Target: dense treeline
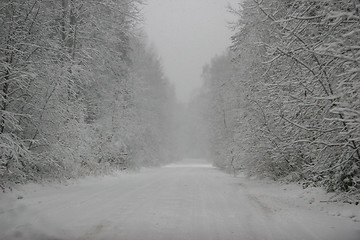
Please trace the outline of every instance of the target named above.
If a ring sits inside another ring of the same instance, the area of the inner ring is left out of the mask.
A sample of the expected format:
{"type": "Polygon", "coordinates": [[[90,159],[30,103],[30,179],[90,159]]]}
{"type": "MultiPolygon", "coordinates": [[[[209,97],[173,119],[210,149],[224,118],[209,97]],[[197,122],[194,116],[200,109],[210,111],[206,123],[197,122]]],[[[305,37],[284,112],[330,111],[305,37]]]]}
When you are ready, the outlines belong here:
{"type": "Polygon", "coordinates": [[[141,2],[124,0],[59,0],[5,0],[0,2],[0,186],[4,189],[11,183],[38,181],[42,179],[69,178],[92,173],[98,173],[119,168],[161,164],[168,160],[172,146],[171,126],[172,122],[170,110],[175,101],[172,87],[162,73],[161,67],[155,53],[146,46],[140,32],[137,30],[141,17],[139,10],[141,2]]]}
{"type": "Polygon", "coordinates": [[[247,173],[279,179],[287,179],[301,182],[305,185],[325,186],[329,191],[338,190],[359,194],[360,184],[360,52],[359,44],[360,34],[360,5],[358,1],[350,0],[337,1],[321,0],[312,1],[304,0],[289,1],[277,0],[264,1],[258,0],[246,0],[233,11],[239,18],[234,27],[231,50],[226,56],[216,57],[204,70],[204,86],[201,93],[207,101],[207,115],[211,156],[217,166],[234,169],[246,169],[247,173]]]}

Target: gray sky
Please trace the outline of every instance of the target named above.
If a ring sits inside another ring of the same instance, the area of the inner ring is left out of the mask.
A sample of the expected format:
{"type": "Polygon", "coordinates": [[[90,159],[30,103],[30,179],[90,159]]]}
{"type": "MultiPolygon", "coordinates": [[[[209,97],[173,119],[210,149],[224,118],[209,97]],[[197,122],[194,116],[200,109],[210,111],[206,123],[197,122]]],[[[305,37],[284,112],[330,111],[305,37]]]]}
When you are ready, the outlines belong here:
{"type": "Polygon", "coordinates": [[[165,75],[176,85],[176,93],[179,100],[186,103],[189,99],[193,90],[201,86],[201,76],[202,68],[213,57],[217,54],[223,53],[230,44],[230,39],[231,33],[227,23],[233,18],[226,8],[229,2],[234,7],[239,0],[147,0],[147,4],[144,8],[145,22],[145,30],[151,43],[153,43],[161,59],[165,75]]]}

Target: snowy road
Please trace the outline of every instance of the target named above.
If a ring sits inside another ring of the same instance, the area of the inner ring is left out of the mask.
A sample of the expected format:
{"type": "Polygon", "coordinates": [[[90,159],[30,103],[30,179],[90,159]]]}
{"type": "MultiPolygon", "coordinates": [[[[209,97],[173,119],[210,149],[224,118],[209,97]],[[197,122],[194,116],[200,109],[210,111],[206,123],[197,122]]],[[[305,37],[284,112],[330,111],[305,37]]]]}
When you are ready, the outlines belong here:
{"type": "Polygon", "coordinates": [[[330,216],[320,211],[311,211],[293,202],[275,195],[271,196],[252,189],[251,181],[244,178],[234,178],[208,165],[175,165],[163,168],[143,170],[135,174],[119,174],[115,176],[100,178],[89,178],[68,186],[42,187],[29,187],[15,193],[0,195],[0,239],[35,239],[39,240],[72,239],[84,240],[89,239],[148,240],[216,240],[256,240],[272,239],[277,240],[308,240],[312,239],[335,240],[360,240],[360,224],[349,219],[330,216]]]}

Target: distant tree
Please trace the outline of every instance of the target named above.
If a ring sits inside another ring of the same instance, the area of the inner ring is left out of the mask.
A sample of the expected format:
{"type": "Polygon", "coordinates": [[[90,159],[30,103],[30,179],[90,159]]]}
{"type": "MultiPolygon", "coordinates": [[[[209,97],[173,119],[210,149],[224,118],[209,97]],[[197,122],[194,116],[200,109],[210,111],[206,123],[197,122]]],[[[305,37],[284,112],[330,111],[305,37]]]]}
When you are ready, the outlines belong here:
{"type": "Polygon", "coordinates": [[[153,49],[148,47],[142,40],[135,43],[132,59],[134,66],[134,76],[137,80],[134,86],[134,109],[137,117],[135,122],[137,126],[136,136],[137,142],[133,144],[135,148],[134,153],[141,165],[158,165],[173,161],[174,155],[174,125],[173,110],[176,105],[176,100],[173,86],[171,85],[169,81],[164,75],[160,61],[153,49]]]}

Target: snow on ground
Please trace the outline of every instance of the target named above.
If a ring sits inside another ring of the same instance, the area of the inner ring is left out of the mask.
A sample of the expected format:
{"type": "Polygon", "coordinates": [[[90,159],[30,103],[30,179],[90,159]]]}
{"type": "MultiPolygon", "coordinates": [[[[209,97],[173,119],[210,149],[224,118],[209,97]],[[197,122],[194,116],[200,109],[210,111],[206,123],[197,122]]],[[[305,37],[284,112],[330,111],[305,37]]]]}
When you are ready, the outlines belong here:
{"type": "Polygon", "coordinates": [[[303,190],[300,186],[293,184],[284,185],[269,181],[251,180],[241,176],[235,178],[201,161],[192,162],[188,160],[175,165],[154,169],[144,169],[138,173],[130,173],[120,172],[111,176],[99,177],[90,177],[63,185],[59,184],[38,185],[32,184],[17,187],[14,191],[0,195],[0,239],[60,240],[75,239],[81,240],[85,239],[158,240],[216,240],[265,240],[308,240],[313,239],[322,240],[360,240],[360,206],[322,201],[329,200],[329,195],[320,189],[312,188],[303,190]]]}
{"type": "Polygon", "coordinates": [[[279,183],[271,180],[263,181],[265,180],[249,179],[243,176],[240,176],[241,181],[240,185],[246,183],[246,187],[250,194],[262,199],[263,201],[272,202],[273,206],[280,205],[279,208],[284,207],[284,203],[292,207],[324,212],[325,213],[331,216],[338,216],[338,217],[351,219],[352,221],[360,223],[360,205],[351,204],[341,201],[337,202],[332,200],[337,193],[327,193],[323,188],[310,187],[303,189],[300,185],[293,183],[290,184],[286,183],[279,183]]]}

